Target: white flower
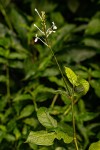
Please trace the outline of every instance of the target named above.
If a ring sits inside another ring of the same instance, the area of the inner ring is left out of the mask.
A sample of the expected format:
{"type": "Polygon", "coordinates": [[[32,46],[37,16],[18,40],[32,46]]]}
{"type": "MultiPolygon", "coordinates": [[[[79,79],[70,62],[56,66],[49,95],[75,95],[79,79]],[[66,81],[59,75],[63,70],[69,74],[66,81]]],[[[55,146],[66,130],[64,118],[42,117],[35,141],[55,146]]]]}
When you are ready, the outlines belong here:
{"type": "Polygon", "coordinates": [[[54,22],[52,22],[52,27],[54,31],[55,29],[56,31],[57,27],[54,22]]]}
{"type": "Polygon", "coordinates": [[[34,41],[35,42],[37,42],[39,38],[37,37],[37,33],[34,41]]]}
{"type": "Polygon", "coordinates": [[[44,33],[35,23],[34,25],[43,35],[44,33]]]}
{"type": "Polygon", "coordinates": [[[35,10],[42,21],[42,18],[40,14],[36,8],[35,9],[35,10]]]}
{"type": "MultiPolygon", "coordinates": [[[[55,29],[56,31],[57,27],[54,22],[52,22],[52,26],[46,30],[46,24],[45,26],[45,30],[47,31],[42,31],[35,23],[34,25],[46,38],[51,34],[56,32],[55,29]]],[[[37,42],[38,40],[38,39],[47,46],[50,46],[44,41],[46,40],[43,40],[37,36],[37,33],[34,41],[37,42]]],[[[36,8],[35,9],[35,10],[42,21],[43,22],[44,21],[43,17],[44,19],[43,15],[44,17],[45,12],[40,12],[42,13],[42,17],[36,8]]]]}
{"type": "Polygon", "coordinates": [[[48,46],[48,44],[42,40],[42,39],[37,36],[37,34],[36,34],[34,42],[37,42],[39,40],[47,46],[48,46]]]}

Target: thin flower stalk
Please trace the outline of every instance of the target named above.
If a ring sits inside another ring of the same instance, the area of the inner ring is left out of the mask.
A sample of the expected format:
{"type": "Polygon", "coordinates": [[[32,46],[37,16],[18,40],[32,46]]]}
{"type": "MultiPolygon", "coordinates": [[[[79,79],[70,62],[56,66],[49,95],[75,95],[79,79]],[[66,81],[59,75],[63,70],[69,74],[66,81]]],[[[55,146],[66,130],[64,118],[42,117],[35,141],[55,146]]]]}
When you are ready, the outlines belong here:
{"type": "MultiPolygon", "coordinates": [[[[42,15],[41,16],[37,9],[35,9],[35,10],[40,18],[42,22],[42,30],[39,28],[34,24],[35,27],[44,35],[45,39],[45,41],[44,41],[40,38],[39,38],[36,33],[35,42],[37,42],[39,40],[43,43],[48,47],[49,47],[50,50],[54,58],[60,72],[62,76],[65,86],[66,92],[67,92],[69,97],[71,101],[72,115],[73,130],[73,138],[76,150],[78,150],[78,147],[76,135],[75,123],[74,110],[74,93],[71,95],[70,96],[70,92],[64,76],[61,68],[55,55],[48,41],[48,38],[50,34],[55,33],[57,28],[54,22],[52,22],[52,26],[51,27],[47,29],[46,27],[45,18],[45,12],[41,12],[42,15]]],[[[74,88],[73,91],[74,92],[74,88]]]]}

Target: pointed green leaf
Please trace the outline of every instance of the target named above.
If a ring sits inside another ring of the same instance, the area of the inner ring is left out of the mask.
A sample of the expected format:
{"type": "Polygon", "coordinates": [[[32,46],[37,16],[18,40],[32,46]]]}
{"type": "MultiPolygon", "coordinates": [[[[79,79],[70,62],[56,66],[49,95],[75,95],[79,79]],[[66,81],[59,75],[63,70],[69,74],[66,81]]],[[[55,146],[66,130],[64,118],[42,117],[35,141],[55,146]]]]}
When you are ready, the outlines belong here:
{"type": "Polygon", "coordinates": [[[59,140],[63,139],[66,144],[67,142],[67,144],[72,142],[73,141],[73,137],[70,136],[66,133],[62,131],[57,130],[59,131],[56,131],[57,135],[57,139],[59,140]]]}
{"type": "Polygon", "coordinates": [[[43,145],[47,146],[52,145],[54,140],[56,137],[56,133],[54,132],[49,133],[46,131],[39,131],[35,132],[31,131],[28,137],[26,142],[39,145],[43,145]]]}
{"type": "Polygon", "coordinates": [[[37,114],[38,119],[41,124],[47,128],[56,128],[57,126],[57,122],[54,118],[53,120],[53,117],[50,116],[47,110],[47,108],[43,107],[42,107],[38,109],[37,114]]]}
{"type": "Polygon", "coordinates": [[[34,106],[32,105],[27,105],[27,106],[22,109],[24,110],[22,110],[20,115],[19,118],[20,119],[28,116],[31,115],[34,110],[34,106]]]}
{"type": "Polygon", "coordinates": [[[70,82],[73,86],[77,86],[78,85],[77,80],[78,77],[77,76],[70,68],[66,67],[65,66],[65,71],[66,75],[70,82]]]}
{"type": "Polygon", "coordinates": [[[74,13],[76,12],[79,6],[79,1],[77,0],[68,0],[68,6],[70,10],[74,13]]]}
{"type": "Polygon", "coordinates": [[[29,100],[30,99],[31,101],[32,97],[31,98],[30,94],[17,94],[13,100],[13,101],[17,102],[15,101],[20,101],[29,100]]]}
{"type": "Polygon", "coordinates": [[[89,148],[89,150],[100,150],[100,139],[99,141],[91,144],[89,148]]]}
{"type": "Polygon", "coordinates": [[[38,124],[38,120],[32,117],[33,118],[27,118],[23,120],[24,123],[29,125],[35,128],[36,128],[38,124]]]}

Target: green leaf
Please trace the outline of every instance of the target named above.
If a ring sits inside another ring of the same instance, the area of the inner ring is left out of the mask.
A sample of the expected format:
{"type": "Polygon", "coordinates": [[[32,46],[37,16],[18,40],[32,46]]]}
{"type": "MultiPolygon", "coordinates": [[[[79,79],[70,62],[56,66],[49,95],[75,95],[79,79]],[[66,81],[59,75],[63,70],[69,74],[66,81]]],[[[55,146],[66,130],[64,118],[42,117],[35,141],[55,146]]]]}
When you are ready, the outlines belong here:
{"type": "Polygon", "coordinates": [[[0,64],[7,64],[7,60],[4,58],[0,58],[0,64]]]}
{"type": "Polygon", "coordinates": [[[100,150],[100,139],[99,141],[91,144],[89,148],[89,150],[100,150]]]}
{"type": "Polygon", "coordinates": [[[24,123],[29,125],[35,128],[36,128],[38,124],[38,120],[34,118],[25,118],[27,119],[23,120],[24,123]]]}
{"type": "Polygon", "coordinates": [[[92,77],[99,78],[100,78],[100,70],[95,70],[91,72],[92,76],[92,77]]]}
{"type": "Polygon", "coordinates": [[[74,13],[76,12],[79,6],[79,1],[77,0],[68,0],[68,6],[70,10],[74,13]]]}
{"type": "Polygon", "coordinates": [[[80,94],[84,92],[84,88],[82,84],[79,85],[74,88],[74,89],[77,94],[80,94]]]}
{"type": "Polygon", "coordinates": [[[63,82],[63,80],[59,79],[58,78],[54,76],[50,76],[49,79],[50,81],[55,83],[59,86],[64,87],[63,82]]]}
{"type": "Polygon", "coordinates": [[[34,110],[34,106],[33,105],[29,105],[25,107],[24,107],[20,114],[19,119],[30,116],[34,110]]]}
{"type": "Polygon", "coordinates": [[[57,122],[54,118],[53,120],[53,117],[50,116],[47,110],[47,108],[43,107],[42,107],[38,109],[37,114],[38,119],[41,124],[47,128],[56,128],[57,126],[57,122]]]}
{"type": "Polygon", "coordinates": [[[9,59],[25,59],[26,58],[26,54],[22,53],[13,52],[9,54],[9,59]]]}
{"type": "Polygon", "coordinates": [[[91,85],[94,89],[97,96],[100,97],[100,80],[91,80],[90,83],[91,85]]]}
{"type": "Polygon", "coordinates": [[[87,47],[88,46],[93,47],[99,49],[100,47],[100,40],[95,38],[89,38],[91,37],[87,38],[87,36],[83,41],[87,47]]]}
{"type": "Polygon", "coordinates": [[[84,89],[83,93],[86,94],[88,92],[89,88],[89,82],[84,79],[79,79],[79,83],[84,87],[84,89]]]}
{"type": "Polygon", "coordinates": [[[65,71],[66,75],[70,82],[73,86],[77,86],[79,84],[77,83],[78,77],[70,68],[66,67],[65,66],[65,71]]]}
{"type": "Polygon", "coordinates": [[[67,150],[63,147],[56,147],[56,149],[54,150],[67,150]]]}
{"type": "Polygon", "coordinates": [[[15,138],[16,137],[10,134],[6,134],[5,137],[6,140],[10,142],[12,142],[16,140],[15,138]]]}
{"type": "Polygon", "coordinates": [[[98,18],[94,18],[91,20],[90,21],[85,32],[87,34],[93,35],[97,33],[100,33],[100,19],[98,18]],[[95,27],[95,28],[94,29],[94,27],[95,27]]]}
{"type": "Polygon", "coordinates": [[[22,26],[27,25],[27,23],[25,19],[25,16],[24,18],[22,14],[18,12],[19,11],[14,8],[12,6],[9,12],[9,17],[12,24],[14,28],[17,32],[21,38],[25,39],[26,38],[27,30],[22,26]]]}
{"type": "Polygon", "coordinates": [[[0,82],[6,82],[7,81],[7,77],[3,75],[0,75],[0,82]]]}
{"type": "Polygon", "coordinates": [[[39,131],[35,132],[31,131],[28,137],[26,142],[39,145],[43,145],[48,146],[52,145],[54,140],[56,137],[56,136],[55,132],[51,132],[49,133],[46,131],[39,131]]]}
{"type": "Polygon", "coordinates": [[[67,144],[72,142],[73,141],[73,137],[70,136],[66,133],[62,131],[57,130],[56,132],[57,134],[57,139],[59,140],[63,139],[66,144],[67,142],[67,144]]]}
{"type": "Polygon", "coordinates": [[[18,128],[15,128],[13,132],[17,140],[21,137],[21,133],[18,128]]]}
{"type": "Polygon", "coordinates": [[[0,38],[0,46],[2,46],[6,48],[9,48],[10,46],[10,42],[11,44],[10,38],[2,37],[4,38],[0,38]]]}
{"type": "Polygon", "coordinates": [[[85,112],[87,111],[81,113],[76,117],[80,120],[79,121],[83,120],[81,121],[89,121],[97,117],[99,115],[97,113],[89,112],[85,112]]]}
{"type": "Polygon", "coordinates": [[[16,70],[16,68],[21,69],[23,69],[24,66],[22,62],[17,60],[14,60],[10,61],[9,65],[11,68],[15,68],[16,70]]]}
{"type": "Polygon", "coordinates": [[[32,97],[28,94],[22,94],[20,95],[16,95],[16,96],[13,101],[16,101],[14,102],[19,101],[20,101],[32,99],[32,97]]]}

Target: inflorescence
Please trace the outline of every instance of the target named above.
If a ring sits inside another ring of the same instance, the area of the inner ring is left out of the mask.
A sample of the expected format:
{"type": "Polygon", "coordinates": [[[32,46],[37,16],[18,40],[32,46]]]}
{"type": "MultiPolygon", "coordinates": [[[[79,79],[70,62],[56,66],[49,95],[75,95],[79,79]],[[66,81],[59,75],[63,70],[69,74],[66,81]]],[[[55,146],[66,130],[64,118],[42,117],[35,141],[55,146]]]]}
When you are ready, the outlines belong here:
{"type": "MultiPolygon", "coordinates": [[[[46,31],[41,30],[35,23],[34,25],[44,36],[48,38],[49,35],[56,32],[57,27],[54,22],[52,22],[52,26],[50,28],[46,29],[46,24],[45,27],[46,31]]],[[[42,14],[41,16],[40,14],[36,8],[35,9],[36,13],[37,13],[43,23],[45,20],[45,12],[41,12],[42,14]]],[[[48,46],[48,44],[40,38],[39,38],[37,34],[36,33],[35,40],[33,41],[37,42],[39,40],[47,46],[48,46]]]]}

